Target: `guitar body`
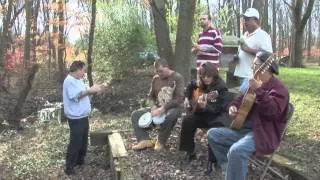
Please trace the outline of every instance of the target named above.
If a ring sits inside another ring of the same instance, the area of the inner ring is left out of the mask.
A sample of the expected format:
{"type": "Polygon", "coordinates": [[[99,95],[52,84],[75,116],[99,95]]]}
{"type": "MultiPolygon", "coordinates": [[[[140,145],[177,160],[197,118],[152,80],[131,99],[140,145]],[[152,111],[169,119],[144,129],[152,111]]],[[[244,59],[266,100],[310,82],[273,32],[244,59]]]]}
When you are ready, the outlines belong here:
{"type": "MultiPolygon", "coordinates": [[[[255,93],[254,92],[250,87],[245,94],[243,98],[242,103],[239,108],[237,113],[233,119],[230,126],[235,129],[241,129],[247,117],[247,116],[251,109],[255,101],[256,97],[255,93]]],[[[254,73],[254,74],[253,78],[257,80],[258,78],[258,74],[267,71],[271,64],[275,59],[276,54],[273,54],[263,63],[260,66],[254,73]]]]}
{"type": "Polygon", "coordinates": [[[238,111],[236,115],[233,119],[230,126],[235,129],[241,129],[248,115],[248,114],[252,107],[255,101],[256,97],[255,93],[249,90],[243,98],[242,104],[240,106],[238,111]]]}
{"type": "Polygon", "coordinates": [[[192,97],[192,99],[190,103],[191,108],[190,106],[190,111],[192,114],[196,112],[198,109],[198,100],[199,98],[202,94],[202,92],[198,86],[197,88],[193,90],[192,97]]]}

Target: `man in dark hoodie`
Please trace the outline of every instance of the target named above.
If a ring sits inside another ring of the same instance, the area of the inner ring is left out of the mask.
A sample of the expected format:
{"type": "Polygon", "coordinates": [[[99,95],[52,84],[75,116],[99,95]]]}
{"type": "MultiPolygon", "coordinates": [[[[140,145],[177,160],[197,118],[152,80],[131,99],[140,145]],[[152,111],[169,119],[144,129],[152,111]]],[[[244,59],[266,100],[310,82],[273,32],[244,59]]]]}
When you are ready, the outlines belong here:
{"type": "MultiPolygon", "coordinates": [[[[218,163],[222,169],[225,173],[225,180],[242,180],[246,179],[248,158],[254,153],[260,155],[272,153],[280,143],[281,134],[285,128],[286,122],[286,113],[289,101],[289,95],[288,90],[281,81],[278,80],[273,74],[278,74],[278,67],[276,63],[272,62],[271,66],[266,71],[262,71],[256,74],[257,79],[249,79],[249,86],[254,92],[256,96],[252,109],[250,110],[246,119],[241,129],[219,128],[213,128],[208,131],[208,140],[210,147],[215,155],[218,163]]],[[[272,54],[265,51],[259,51],[257,54],[252,67],[255,73],[261,66],[267,65],[265,63],[272,54]]],[[[229,108],[229,114],[232,118],[236,115],[243,99],[244,95],[242,95],[231,104],[229,108]]]]}

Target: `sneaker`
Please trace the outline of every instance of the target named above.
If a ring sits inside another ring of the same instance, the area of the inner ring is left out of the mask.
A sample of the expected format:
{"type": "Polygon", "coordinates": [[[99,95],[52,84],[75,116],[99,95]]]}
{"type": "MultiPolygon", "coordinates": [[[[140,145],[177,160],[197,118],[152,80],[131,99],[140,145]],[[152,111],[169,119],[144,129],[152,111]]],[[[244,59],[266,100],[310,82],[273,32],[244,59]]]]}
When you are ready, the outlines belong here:
{"type": "Polygon", "coordinates": [[[155,151],[161,151],[165,149],[165,146],[161,143],[158,141],[156,141],[154,148],[155,151]]]}
{"type": "Polygon", "coordinates": [[[135,150],[143,150],[147,148],[151,148],[154,147],[154,142],[151,140],[144,140],[140,141],[137,145],[132,146],[132,149],[135,150]]]}

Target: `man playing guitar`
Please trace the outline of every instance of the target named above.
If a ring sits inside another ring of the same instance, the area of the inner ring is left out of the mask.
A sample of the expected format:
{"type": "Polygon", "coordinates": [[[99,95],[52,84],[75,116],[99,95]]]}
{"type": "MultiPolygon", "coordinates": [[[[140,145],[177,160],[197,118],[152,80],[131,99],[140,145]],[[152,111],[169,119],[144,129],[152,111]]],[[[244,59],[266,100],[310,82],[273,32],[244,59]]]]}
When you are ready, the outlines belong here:
{"type": "MultiPolygon", "coordinates": [[[[286,125],[286,113],[289,101],[289,96],[288,89],[272,74],[278,74],[278,66],[274,61],[270,61],[272,54],[266,51],[259,51],[256,56],[253,63],[253,70],[255,72],[255,78],[249,80],[249,89],[255,93],[255,98],[254,103],[248,114],[244,123],[240,126],[236,126],[236,129],[226,128],[213,128],[208,131],[208,142],[217,160],[218,165],[221,167],[223,172],[225,172],[225,180],[242,180],[246,179],[248,158],[254,153],[257,155],[272,153],[279,144],[281,135],[286,125]],[[264,68],[266,70],[259,71],[264,68]]],[[[241,104],[243,101],[245,95],[242,95],[233,102],[229,108],[229,115],[234,118],[240,110],[241,104]]]]}

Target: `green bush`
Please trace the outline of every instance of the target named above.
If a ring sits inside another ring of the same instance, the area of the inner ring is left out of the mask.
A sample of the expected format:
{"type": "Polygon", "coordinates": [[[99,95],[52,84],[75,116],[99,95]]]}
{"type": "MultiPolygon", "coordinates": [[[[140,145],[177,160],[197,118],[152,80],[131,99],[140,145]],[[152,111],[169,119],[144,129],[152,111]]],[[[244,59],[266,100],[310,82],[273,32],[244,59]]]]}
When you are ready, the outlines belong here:
{"type": "Polygon", "coordinates": [[[120,79],[128,73],[135,66],[137,57],[139,52],[143,51],[146,47],[151,35],[147,27],[144,26],[143,19],[139,16],[137,7],[125,3],[117,2],[105,3],[107,2],[99,2],[98,5],[97,21],[96,28],[94,49],[95,53],[94,69],[108,79],[120,79]]]}

